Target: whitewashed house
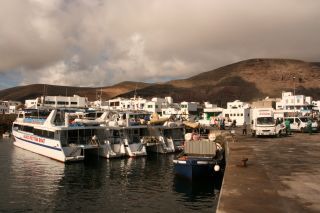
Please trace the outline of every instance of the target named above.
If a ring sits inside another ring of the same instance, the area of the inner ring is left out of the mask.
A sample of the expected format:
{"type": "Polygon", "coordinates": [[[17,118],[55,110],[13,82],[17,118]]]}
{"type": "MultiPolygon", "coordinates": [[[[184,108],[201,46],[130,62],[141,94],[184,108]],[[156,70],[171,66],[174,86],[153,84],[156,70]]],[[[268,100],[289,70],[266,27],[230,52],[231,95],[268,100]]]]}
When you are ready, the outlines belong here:
{"type": "Polygon", "coordinates": [[[72,95],[74,96],[42,96],[35,99],[26,100],[25,103],[26,108],[32,108],[37,109],[40,107],[48,107],[57,108],[61,107],[72,108],[84,108],[88,107],[88,99],[85,97],[81,97],[77,95],[72,95]]]}
{"type": "Polygon", "coordinates": [[[235,100],[235,101],[227,103],[227,109],[224,109],[222,115],[223,113],[223,116],[226,120],[226,126],[230,125],[234,120],[236,121],[236,125],[238,126],[243,125],[244,121],[248,124],[250,123],[250,105],[247,103],[243,102],[239,100],[235,100]]]}

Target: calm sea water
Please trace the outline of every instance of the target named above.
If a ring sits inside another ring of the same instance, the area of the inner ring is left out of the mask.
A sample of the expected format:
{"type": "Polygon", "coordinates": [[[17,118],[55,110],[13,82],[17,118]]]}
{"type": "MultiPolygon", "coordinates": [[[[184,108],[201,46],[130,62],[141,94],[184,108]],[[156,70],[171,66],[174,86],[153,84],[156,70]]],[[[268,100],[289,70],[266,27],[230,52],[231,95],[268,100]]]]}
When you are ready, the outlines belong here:
{"type": "Polygon", "coordinates": [[[214,212],[217,204],[219,189],[219,184],[214,185],[211,181],[191,182],[175,177],[173,173],[173,154],[167,155],[155,154],[147,157],[132,159],[115,159],[111,160],[92,158],[80,163],[64,164],[13,146],[12,142],[5,139],[0,139],[0,212],[57,212],[61,211],[76,212],[182,212],[214,212]]]}

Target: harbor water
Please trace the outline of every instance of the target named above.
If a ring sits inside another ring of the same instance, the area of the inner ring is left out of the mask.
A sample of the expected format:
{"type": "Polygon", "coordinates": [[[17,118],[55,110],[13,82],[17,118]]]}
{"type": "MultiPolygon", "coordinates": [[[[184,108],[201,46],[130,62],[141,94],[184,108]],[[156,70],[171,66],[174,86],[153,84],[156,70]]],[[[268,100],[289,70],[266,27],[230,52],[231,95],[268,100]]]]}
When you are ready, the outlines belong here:
{"type": "Polygon", "coordinates": [[[0,139],[0,212],[55,212],[59,211],[78,212],[193,212],[197,211],[204,212],[214,212],[218,201],[220,179],[215,184],[211,181],[192,182],[176,177],[173,173],[173,164],[174,154],[155,154],[139,158],[114,159],[110,160],[92,157],[80,163],[64,164],[14,146],[9,139],[0,139]]]}

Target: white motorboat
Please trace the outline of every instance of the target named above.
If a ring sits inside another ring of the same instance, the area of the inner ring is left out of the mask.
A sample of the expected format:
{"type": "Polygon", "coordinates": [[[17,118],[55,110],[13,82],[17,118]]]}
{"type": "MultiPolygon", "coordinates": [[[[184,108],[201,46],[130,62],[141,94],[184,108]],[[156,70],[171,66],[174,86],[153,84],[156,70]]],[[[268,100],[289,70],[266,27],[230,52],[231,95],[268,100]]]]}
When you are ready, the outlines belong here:
{"type": "Polygon", "coordinates": [[[15,140],[13,145],[48,157],[63,162],[83,160],[86,152],[90,150],[97,154],[108,146],[103,142],[105,135],[105,128],[101,126],[97,126],[73,125],[70,118],[74,117],[72,113],[61,110],[55,109],[51,111],[46,110],[42,111],[37,110],[29,111],[23,111],[19,113],[17,119],[13,122],[12,133],[15,140]]]}

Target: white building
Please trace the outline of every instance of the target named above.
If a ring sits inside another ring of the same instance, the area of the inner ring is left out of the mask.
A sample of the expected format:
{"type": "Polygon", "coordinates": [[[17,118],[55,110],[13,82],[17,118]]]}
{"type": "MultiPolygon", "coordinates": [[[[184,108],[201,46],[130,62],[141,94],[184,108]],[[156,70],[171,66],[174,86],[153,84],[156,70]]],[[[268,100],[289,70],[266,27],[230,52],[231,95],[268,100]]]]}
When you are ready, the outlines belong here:
{"type": "Polygon", "coordinates": [[[97,101],[90,102],[90,107],[97,109],[109,109],[109,103],[108,101],[96,100],[97,101]]]}
{"type": "Polygon", "coordinates": [[[6,101],[0,101],[0,114],[8,114],[9,112],[9,103],[6,101]]]}
{"type": "Polygon", "coordinates": [[[311,111],[312,107],[312,97],[308,96],[300,95],[293,95],[293,93],[291,92],[282,92],[282,99],[276,103],[276,109],[279,110],[295,111],[302,112],[307,112],[311,111]]]}
{"type": "Polygon", "coordinates": [[[147,100],[139,97],[138,98],[134,98],[128,99],[119,97],[119,98],[112,99],[108,101],[108,103],[109,109],[118,110],[143,110],[145,107],[147,100]]]}
{"type": "Polygon", "coordinates": [[[313,110],[320,111],[320,100],[316,101],[312,101],[313,109],[313,110]]]}
{"type": "Polygon", "coordinates": [[[17,101],[0,101],[0,114],[15,114],[17,109],[17,107],[21,105],[21,102],[17,101]]]}
{"type": "Polygon", "coordinates": [[[152,113],[157,113],[161,115],[162,111],[162,102],[149,101],[145,103],[144,110],[152,113]]]}
{"type": "Polygon", "coordinates": [[[201,108],[200,104],[197,102],[187,102],[185,101],[180,103],[180,110],[179,114],[183,117],[190,120],[191,116],[198,116],[200,108],[201,108]]]}
{"type": "Polygon", "coordinates": [[[25,104],[26,108],[34,108],[36,109],[40,107],[48,107],[57,108],[61,107],[72,108],[83,108],[88,107],[88,99],[85,97],[81,97],[77,95],[73,95],[75,96],[42,96],[35,99],[27,100],[26,99],[25,104]]]}
{"type": "Polygon", "coordinates": [[[17,112],[17,108],[22,105],[22,103],[18,101],[8,101],[9,107],[9,114],[15,114],[19,113],[17,112]]]}
{"type": "Polygon", "coordinates": [[[153,113],[157,113],[161,115],[162,115],[162,109],[170,107],[173,103],[173,101],[172,97],[167,97],[163,98],[155,97],[150,100],[145,99],[140,97],[136,97],[128,99],[119,97],[119,98],[112,99],[108,101],[108,103],[109,109],[116,110],[142,110],[153,113]]]}
{"type": "Polygon", "coordinates": [[[180,117],[180,108],[179,104],[175,103],[171,103],[170,106],[166,107],[162,107],[162,114],[161,112],[162,117],[168,118],[173,115],[178,116],[176,117],[180,117]]]}
{"type": "Polygon", "coordinates": [[[224,109],[222,114],[227,120],[226,125],[230,125],[230,122],[234,121],[235,119],[237,127],[238,126],[243,125],[243,124],[245,120],[248,125],[250,122],[250,106],[248,103],[242,102],[238,100],[233,101],[235,102],[228,102],[227,105],[227,109],[224,109]]]}
{"type": "Polygon", "coordinates": [[[203,111],[202,118],[203,119],[199,120],[200,124],[207,126],[213,125],[215,124],[215,120],[222,117],[222,114],[224,109],[219,107],[217,107],[217,105],[209,103],[210,102],[204,102],[204,106],[203,111]]]}

